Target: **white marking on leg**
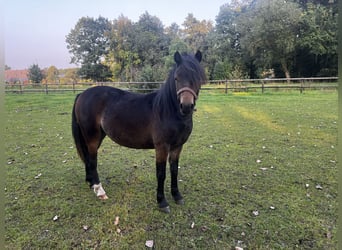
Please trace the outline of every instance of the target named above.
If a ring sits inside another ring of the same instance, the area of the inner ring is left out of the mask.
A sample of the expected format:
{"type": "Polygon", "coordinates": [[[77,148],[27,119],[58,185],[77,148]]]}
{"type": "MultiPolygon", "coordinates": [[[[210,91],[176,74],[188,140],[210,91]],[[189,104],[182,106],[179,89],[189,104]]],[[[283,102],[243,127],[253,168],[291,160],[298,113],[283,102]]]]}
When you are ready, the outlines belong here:
{"type": "Polygon", "coordinates": [[[97,197],[101,199],[102,200],[108,199],[108,198],[105,191],[104,190],[101,183],[97,184],[94,184],[92,187],[97,197]]]}

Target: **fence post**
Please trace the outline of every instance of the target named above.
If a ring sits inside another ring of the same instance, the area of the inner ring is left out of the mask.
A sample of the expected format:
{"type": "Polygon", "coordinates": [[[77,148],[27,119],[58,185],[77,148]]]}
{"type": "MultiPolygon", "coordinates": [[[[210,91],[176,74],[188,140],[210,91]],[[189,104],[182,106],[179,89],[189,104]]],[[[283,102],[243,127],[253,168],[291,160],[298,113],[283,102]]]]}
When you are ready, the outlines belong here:
{"type": "Polygon", "coordinates": [[[20,90],[20,94],[24,93],[23,92],[22,87],[22,83],[20,81],[19,86],[20,90]]]}
{"type": "Polygon", "coordinates": [[[72,84],[73,88],[73,92],[75,95],[75,82],[73,80],[72,84]]]}
{"type": "Polygon", "coordinates": [[[49,84],[45,83],[45,93],[48,94],[48,85],[49,84]]]}
{"type": "Polygon", "coordinates": [[[301,80],[300,89],[300,94],[302,94],[304,89],[304,80],[301,80]]]}
{"type": "Polygon", "coordinates": [[[225,94],[228,94],[228,81],[226,78],[225,85],[225,94]]]}
{"type": "Polygon", "coordinates": [[[262,95],[264,92],[264,80],[261,81],[262,85],[262,95]]]}

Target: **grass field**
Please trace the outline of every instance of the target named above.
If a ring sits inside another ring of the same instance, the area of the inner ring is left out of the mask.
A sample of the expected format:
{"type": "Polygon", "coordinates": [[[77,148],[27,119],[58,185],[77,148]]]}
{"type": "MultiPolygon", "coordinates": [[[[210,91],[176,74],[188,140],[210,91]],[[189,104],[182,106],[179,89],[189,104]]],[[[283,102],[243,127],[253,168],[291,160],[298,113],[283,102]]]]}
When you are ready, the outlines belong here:
{"type": "MultiPolygon", "coordinates": [[[[156,183],[154,160],[154,151],[134,150],[120,147],[106,138],[99,152],[99,171],[100,177],[110,199],[104,202],[98,200],[85,182],[85,170],[76,152],[71,135],[71,110],[74,98],[73,93],[5,95],[7,122],[3,140],[6,144],[7,171],[5,195],[5,212],[6,247],[10,249],[144,249],[146,240],[153,240],[155,249],[233,249],[237,246],[247,249],[337,249],[337,92],[331,91],[284,92],[223,94],[203,91],[200,95],[194,119],[194,130],[182,153],[180,161],[179,185],[186,202],[184,206],[173,204],[170,192],[166,192],[171,208],[171,214],[165,214],[158,211],[155,199],[156,183]]],[[[168,173],[166,187],[170,186],[168,173]]]]}

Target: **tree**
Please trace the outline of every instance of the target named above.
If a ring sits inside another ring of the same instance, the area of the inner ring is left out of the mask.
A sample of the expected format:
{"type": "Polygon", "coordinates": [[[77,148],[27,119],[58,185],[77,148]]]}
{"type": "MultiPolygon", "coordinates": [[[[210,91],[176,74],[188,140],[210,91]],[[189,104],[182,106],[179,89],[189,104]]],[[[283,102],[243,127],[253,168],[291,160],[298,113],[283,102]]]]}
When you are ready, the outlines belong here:
{"type": "Polygon", "coordinates": [[[101,64],[108,53],[109,45],[108,33],[111,31],[111,25],[108,20],[100,16],[100,17],[96,19],[88,17],[84,17],[80,18],[76,25],[66,37],[67,47],[72,54],[71,63],[81,64],[81,68],[79,72],[80,76],[82,77],[91,79],[95,81],[103,81],[112,75],[111,74],[108,66],[101,64]]]}
{"type": "Polygon", "coordinates": [[[169,37],[164,33],[164,29],[163,25],[161,21],[158,17],[150,15],[147,11],[144,14],[140,16],[139,20],[136,25],[135,34],[135,44],[134,49],[138,54],[142,64],[148,64],[152,66],[159,64],[163,62],[162,58],[168,53],[168,48],[170,41],[169,37]]]}
{"type": "Polygon", "coordinates": [[[180,39],[181,35],[181,31],[180,26],[176,23],[172,23],[170,26],[165,28],[165,32],[169,37],[171,40],[176,39],[180,39]]]}
{"type": "Polygon", "coordinates": [[[47,71],[46,74],[46,79],[48,83],[57,83],[59,79],[59,73],[58,69],[54,66],[50,66],[47,71]]]}
{"type": "Polygon", "coordinates": [[[78,79],[78,74],[77,76],[78,69],[76,68],[72,68],[70,69],[66,69],[65,72],[65,77],[64,77],[66,81],[66,82],[71,83],[69,82],[73,83],[76,83],[78,79]]]}
{"type": "Polygon", "coordinates": [[[303,14],[300,24],[300,29],[298,39],[297,57],[296,62],[296,67],[299,71],[299,74],[306,76],[337,76],[337,46],[338,42],[337,35],[338,26],[337,21],[337,11],[335,14],[333,7],[328,7],[321,5],[314,5],[309,2],[306,6],[306,10],[303,14]]]}
{"type": "Polygon", "coordinates": [[[169,36],[165,34],[163,25],[160,19],[146,12],[140,16],[139,21],[135,23],[126,17],[121,15],[119,18],[113,21],[113,25],[109,36],[110,38],[110,51],[106,59],[106,63],[109,65],[113,72],[115,77],[123,81],[138,81],[140,80],[159,81],[164,72],[164,58],[168,53],[168,49],[170,40],[169,36]],[[150,74],[152,70],[154,74],[150,74]]]}
{"type": "Polygon", "coordinates": [[[28,70],[28,77],[31,82],[35,84],[41,83],[44,77],[44,75],[42,71],[38,65],[39,64],[34,64],[30,66],[28,70]]]}
{"type": "Polygon", "coordinates": [[[197,20],[190,12],[183,23],[184,30],[183,28],[182,32],[184,36],[184,41],[188,43],[192,51],[196,51],[199,49],[203,51],[207,44],[206,43],[206,38],[208,34],[213,28],[212,22],[204,20],[201,21],[197,20]]]}
{"type": "Polygon", "coordinates": [[[106,58],[106,65],[108,65],[113,73],[115,79],[122,81],[133,81],[135,69],[141,62],[138,53],[134,50],[135,38],[135,24],[129,19],[122,15],[113,21],[112,29],[109,34],[109,38],[110,50],[106,58]]]}
{"type": "Polygon", "coordinates": [[[216,18],[216,24],[215,28],[208,36],[209,49],[207,54],[208,66],[208,72],[211,79],[225,79],[231,77],[232,68],[235,67],[240,69],[243,64],[242,57],[243,51],[241,50],[240,39],[240,34],[237,28],[237,22],[239,15],[244,12],[245,4],[234,1],[232,3],[221,6],[219,13],[216,18]]]}
{"type": "Polygon", "coordinates": [[[291,78],[290,71],[295,54],[295,51],[297,43],[299,24],[301,16],[301,11],[297,4],[289,1],[267,0],[257,0],[252,3],[247,11],[239,17],[238,28],[241,35],[241,45],[242,49],[246,50],[250,56],[254,59],[255,64],[261,65],[263,69],[269,68],[276,64],[280,64],[286,78],[291,78]]]}

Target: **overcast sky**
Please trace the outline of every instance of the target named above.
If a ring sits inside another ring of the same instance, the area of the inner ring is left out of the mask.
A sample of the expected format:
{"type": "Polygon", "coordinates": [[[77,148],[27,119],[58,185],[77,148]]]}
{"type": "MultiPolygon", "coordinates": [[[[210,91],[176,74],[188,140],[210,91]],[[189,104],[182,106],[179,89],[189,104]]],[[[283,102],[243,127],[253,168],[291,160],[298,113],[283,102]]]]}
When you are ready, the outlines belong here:
{"type": "Polygon", "coordinates": [[[100,15],[111,20],[118,18],[122,14],[136,23],[142,14],[146,11],[150,14],[156,16],[161,20],[165,27],[174,22],[181,26],[189,12],[192,13],[197,20],[211,20],[214,22],[221,6],[230,0],[212,0],[208,1],[198,0],[173,0],[169,1],[155,0],[65,0],[7,0],[3,10],[5,20],[4,22],[5,64],[9,66],[13,69],[24,69],[33,64],[38,64],[41,69],[53,65],[59,68],[66,68],[73,67],[70,63],[70,55],[66,47],[65,37],[76,24],[79,19],[86,16],[97,18],[100,15]]]}

